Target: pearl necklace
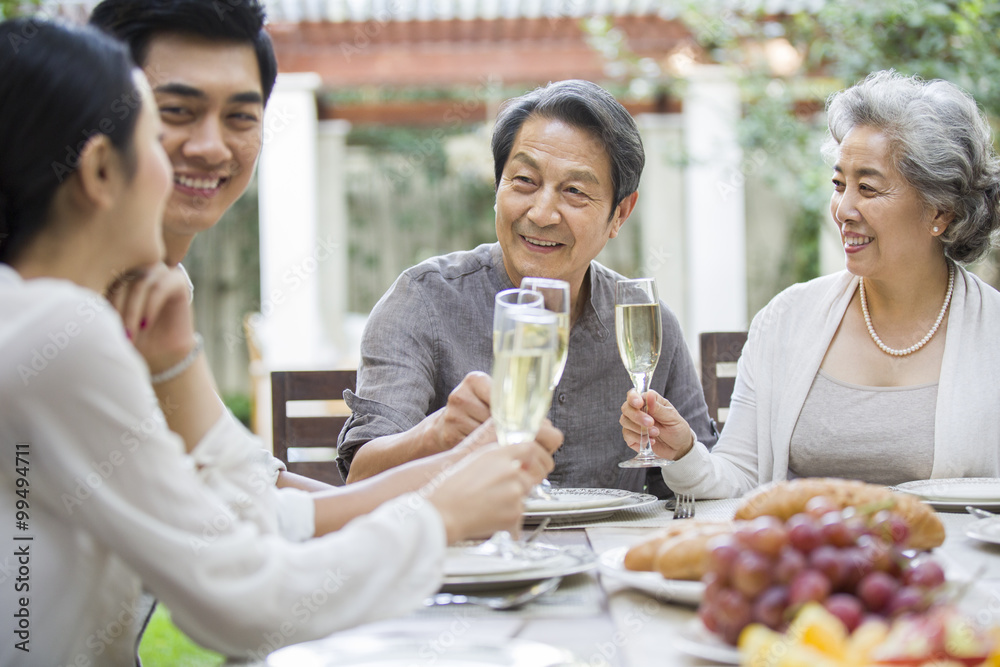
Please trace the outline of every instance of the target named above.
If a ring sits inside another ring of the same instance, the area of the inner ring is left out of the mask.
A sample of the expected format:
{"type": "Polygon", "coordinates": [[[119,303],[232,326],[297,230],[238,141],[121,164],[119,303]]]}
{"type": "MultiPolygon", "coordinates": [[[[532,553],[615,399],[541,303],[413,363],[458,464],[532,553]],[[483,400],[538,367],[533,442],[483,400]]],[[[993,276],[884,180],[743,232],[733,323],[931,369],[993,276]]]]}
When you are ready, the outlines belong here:
{"type": "Polygon", "coordinates": [[[948,285],[944,302],[936,320],[929,332],[917,343],[903,350],[899,350],[886,346],[875,331],[868,308],[863,276],[860,280],[859,289],[862,310],[869,334],[877,346],[885,353],[892,356],[906,356],[919,350],[929,342],[940,326],[948,309],[953,292],[955,271],[954,265],[949,263],[949,276],[948,285]]]}

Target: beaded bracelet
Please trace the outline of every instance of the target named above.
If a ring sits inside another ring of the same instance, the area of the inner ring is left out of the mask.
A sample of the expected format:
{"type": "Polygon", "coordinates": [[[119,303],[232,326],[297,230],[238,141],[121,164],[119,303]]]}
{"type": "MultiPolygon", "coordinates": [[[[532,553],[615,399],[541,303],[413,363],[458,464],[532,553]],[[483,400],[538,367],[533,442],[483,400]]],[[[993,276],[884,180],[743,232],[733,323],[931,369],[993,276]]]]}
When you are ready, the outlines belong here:
{"type": "Polygon", "coordinates": [[[195,345],[184,359],[173,366],[161,372],[151,376],[151,383],[155,385],[164,383],[177,377],[193,364],[203,349],[204,345],[204,341],[201,335],[197,332],[193,334],[195,341],[195,345]]]}

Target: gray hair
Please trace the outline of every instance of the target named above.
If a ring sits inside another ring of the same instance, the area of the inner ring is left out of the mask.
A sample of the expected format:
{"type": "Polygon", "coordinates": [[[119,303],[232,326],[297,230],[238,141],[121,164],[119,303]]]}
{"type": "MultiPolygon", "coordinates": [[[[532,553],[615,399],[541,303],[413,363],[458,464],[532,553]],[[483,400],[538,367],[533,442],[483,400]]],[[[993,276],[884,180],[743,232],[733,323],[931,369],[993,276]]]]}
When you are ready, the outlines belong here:
{"type": "Polygon", "coordinates": [[[871,127],[885,134],[889,141],[891,162],[909,184],[915,188],[929,207],[954,213],[955,217],[941,237],[946,256],[957,262],[973,262],[989,251],[1000,224],[1000,162],[994,149],[990,126],[973,98],[958,86],[943,80],[924,81],[917,77],[906,77],[892,70],[870,73],[864,81],[831,96],[827,104],[829,136],[823,152],[831,158],[847,133],[855,126],[871,127]]]}
{"type": "Polygon", "coordinates": [[[601,142],[610,159],[612,181],[614,192],[614,209],[628,196],[637,190],[644,165],[644,152],[642,142],[634,120],[624,107],[607,91],[594,83],[582,80],[568,80],[552,83],[506,102],[498,114],[491,142],[494,161],[495,187],[499,187],[503,170],[510,155],[516,136],[524,122],[532,115],[557,120],[589,132],[601,142]]]}

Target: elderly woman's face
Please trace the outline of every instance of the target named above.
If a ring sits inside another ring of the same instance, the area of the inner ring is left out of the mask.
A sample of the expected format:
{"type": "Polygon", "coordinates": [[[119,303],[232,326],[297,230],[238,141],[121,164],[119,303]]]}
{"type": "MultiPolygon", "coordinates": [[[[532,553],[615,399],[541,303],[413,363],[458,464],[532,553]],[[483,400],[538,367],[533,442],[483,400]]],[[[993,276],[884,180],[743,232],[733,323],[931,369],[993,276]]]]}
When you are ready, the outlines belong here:
{"type": "Polygon", "coordinates": [[[831,198],[831,212],[840,232],[846,255],[847,268],[852,274],[875,278],[889,278],[941,255],[942,250],[932,231],[936,212],[924,203],[917,190],[910,185],[891,164],[888,138],[878,130],[858,125],[847,133],[839,147],[833,178],[834,191],[831,198]]]}

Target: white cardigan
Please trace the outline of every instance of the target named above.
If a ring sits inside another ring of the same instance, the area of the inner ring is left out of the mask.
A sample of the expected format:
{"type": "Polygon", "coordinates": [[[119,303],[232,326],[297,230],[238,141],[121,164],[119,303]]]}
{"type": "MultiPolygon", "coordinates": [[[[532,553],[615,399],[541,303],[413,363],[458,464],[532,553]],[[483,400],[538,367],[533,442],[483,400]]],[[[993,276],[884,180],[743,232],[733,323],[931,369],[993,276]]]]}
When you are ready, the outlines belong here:
{"type": "MultiPolygon", "coordinates": [[[[845,271],[790,287],[778,295],[754,318],[740,360],[729,414],[723,433],[711,453],[700,442],[678,462],[662,469],[665,481],[674,491],[691,493],[700,498],[736,497],[765,482],[787,479],[790,439],[805,399],[859,282],[857,277],[845,271]]],[[[958,266],[950,309],[936,405],[933,478],[1000,476],[1000,420],[995,416],[1000,403],[1000,292],[958,266]]]]}
{"type": "MultiPolygon", "coordinates": [[[[8,632],[0,644],[0,665],[134,664],[136,636],[143,620],[138,599],[143,586],[168,606],[177,625],[200,644],[232,656],[260,657],[281,645],[323,636],[336,630],[409,611],[440,585],[446,541],[443,523],[433,505],[414,493],[402,496],[330,535],[297,543],[286,538],[289,533],[304,537],[304,517],[285,517],[294,525],[283,525],[280,495],[273,485],[274,470],[261,462],[260,444],[227,414],[208,432],[193,456],[185,455],[182,440],[167,429],[151,388],[145,363],[127,340],[120,317],[100,295],[57,279],[22,280],[10,267],[0,264],[0,436],[4,459],[0,469],[0,516],[4,517],[5,556],[0,556],[0,615],[7,620],[8,632]],[[30,613],[29,653],[18,649],[21,639],[10,631],[22,607],[30,613]],[[9,576],[23,564],[29,572],[22,591],[9,576]],[[26,530],[16,529],[15,510],[26,511],[26,530]],[[13,552],[18,546],[30,550],[21,564],[13,552]]],[[[292,499],[311,521],[311,498],[292,499]]]]}

